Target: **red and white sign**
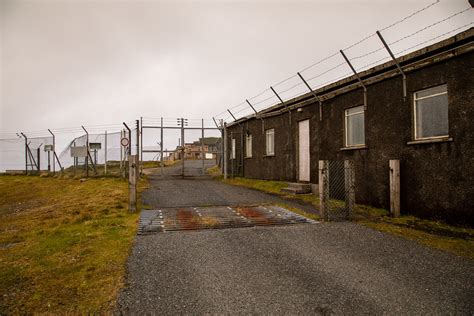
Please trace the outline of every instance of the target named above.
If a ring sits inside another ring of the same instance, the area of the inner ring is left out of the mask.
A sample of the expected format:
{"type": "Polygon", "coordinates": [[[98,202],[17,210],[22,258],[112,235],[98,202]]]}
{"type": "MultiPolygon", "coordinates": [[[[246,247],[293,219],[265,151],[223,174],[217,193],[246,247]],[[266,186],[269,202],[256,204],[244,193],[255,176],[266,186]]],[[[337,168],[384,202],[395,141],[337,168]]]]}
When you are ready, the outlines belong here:
{"type": "Polygon", "coordinates": [[[129,141],[128,138],[125,137],[121,139],[121,144],[123,147],[127,147],[129,145],[129,141]]]}

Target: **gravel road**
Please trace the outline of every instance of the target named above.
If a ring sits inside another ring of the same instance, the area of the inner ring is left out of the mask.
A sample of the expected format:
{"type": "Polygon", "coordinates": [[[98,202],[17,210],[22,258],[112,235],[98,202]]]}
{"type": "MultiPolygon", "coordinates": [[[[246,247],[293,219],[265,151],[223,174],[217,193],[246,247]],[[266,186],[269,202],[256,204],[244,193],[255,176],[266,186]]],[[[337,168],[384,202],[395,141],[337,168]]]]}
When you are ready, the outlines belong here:
{"type": "MultiPolygon", "coordinates": [[[[159,233],[147,236],[137,236],[128,264],[127,287],[119,294],[116,313],[127,314],[354,314],[370,313],[375,314],[471,314],[474,309],[474,262],[397,237],[386,234],[352,223],[319,223],[274,227],[261,227],[185,232],[159,233]]],[[[243,188],[232,187],[210,180],[152,180],[152,187],[145,196],[146,201],[156,207],[196,204],[233,204],[243,202],[272,201],[275,197],[243,188]]]]}

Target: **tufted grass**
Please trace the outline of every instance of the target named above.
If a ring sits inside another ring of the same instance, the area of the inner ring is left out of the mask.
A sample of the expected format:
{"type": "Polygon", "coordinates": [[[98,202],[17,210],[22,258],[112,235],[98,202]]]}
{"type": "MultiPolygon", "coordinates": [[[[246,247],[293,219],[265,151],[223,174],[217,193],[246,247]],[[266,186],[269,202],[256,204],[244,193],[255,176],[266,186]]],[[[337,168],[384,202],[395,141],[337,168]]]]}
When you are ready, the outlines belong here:
{"type": "Polygon", "coordinates": [[[95,178],[84,181],[54,177],[20,176],[0,176],[0,314],[49,313],[57,314],[76,313],[107,313],[113,310],[118,291],[123,285],[125,273],[125,264],[136,232],[138,213],[129,213],[127,202],[127,181],[115,178],[95,178]]]}

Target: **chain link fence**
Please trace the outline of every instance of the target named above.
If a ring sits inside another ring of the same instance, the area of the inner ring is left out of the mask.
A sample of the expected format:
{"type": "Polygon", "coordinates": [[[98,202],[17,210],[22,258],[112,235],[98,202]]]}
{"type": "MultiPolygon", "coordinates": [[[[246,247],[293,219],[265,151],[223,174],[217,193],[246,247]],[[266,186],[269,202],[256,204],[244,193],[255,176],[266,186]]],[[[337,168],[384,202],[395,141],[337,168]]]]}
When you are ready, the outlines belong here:
{"type": "Polygon", "coordinates": [[[355,174],[353,161],[346,160],[344,161],[333,161],[323,160],[319,162],[319,178],[320,194],[320,207],[323,220],[328,221],[338,221],[351,220],[354,214],[355,198],[355,174]]]}

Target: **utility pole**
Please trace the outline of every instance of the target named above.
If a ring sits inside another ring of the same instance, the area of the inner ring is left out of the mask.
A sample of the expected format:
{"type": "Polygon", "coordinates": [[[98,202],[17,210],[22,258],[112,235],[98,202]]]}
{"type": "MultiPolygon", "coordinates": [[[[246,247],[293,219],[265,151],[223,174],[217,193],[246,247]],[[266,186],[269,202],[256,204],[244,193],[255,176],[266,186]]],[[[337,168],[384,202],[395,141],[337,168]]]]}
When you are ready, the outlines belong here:
{"type": "Polygon", "coordinates": [[[140,117],[140,149],[141,147],[140,156],[140,175],[142,174],[143,170],[143,117],[140,117]]]}
{"type": "Polygon", "coordinates": [[[161,153],[160,156],[160,167],[161,175],[163,178],[164,174],[164,169],[163,162],[164,164],[163,157],[163,117],[161,117],[160,126],[160,139],[161,137],[160,148],[161,153]]]}

